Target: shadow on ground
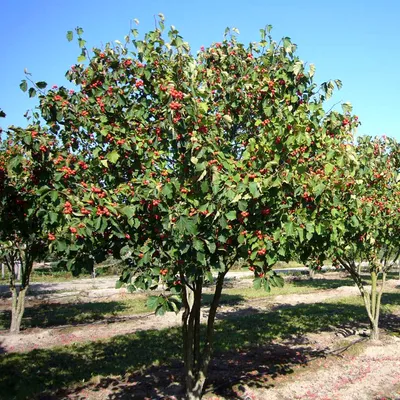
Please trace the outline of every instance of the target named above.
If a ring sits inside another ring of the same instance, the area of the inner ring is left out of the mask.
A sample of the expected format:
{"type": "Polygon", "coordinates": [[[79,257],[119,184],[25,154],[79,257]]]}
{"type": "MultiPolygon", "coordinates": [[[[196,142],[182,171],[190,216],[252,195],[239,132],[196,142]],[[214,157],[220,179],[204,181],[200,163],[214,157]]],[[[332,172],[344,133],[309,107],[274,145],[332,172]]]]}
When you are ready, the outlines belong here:
{"type": "Polygon", "coordinates": [[[354,280],[346,278],[342,279],[334,279],[318,278],[316,279],[300,279],[296,280],[296,279],[291,280],[291,282],[294,286],[301,287],[307,287],[324,290],[327,289],[335,289],[342,286],[354,286],[354,280]]]}
{"type": "MultiPolygon", "coordinates": [[[[129,306],[123,302],[117,301],[112,301],[108,302],[76,303],[69,303],[65,304],[55,303],[37,305],[26,308],[22,324],[23,329],[40,327],[45,328],[67,325],[74,325],[86,323],[90,323],[114,316],[129,310],[129,306]]],[[[8,310],[0,312],[0,326],[3,330],[8,328],[11,320],[11,312],[8,310]]]]}
{"type": "MultiPolygon", "coordinates": [[[[325,351],[316,352],[307,347],[300,347],[293,349],[286,345],[271,344],[267,346],[222,352],[217,352],[210,366],[209,375],[206,386],[206,392],[232,399],[242,399],[246,387],[255,388],[262,388],[273,387],[275,378],[293,373],[295,368],[306,366],[311,359],[325,357],[325,351]]],[[[176,361],[167,366],[157,367],[153,366],[142,372],[134,373],[121,380],[114,378],[103,378],[90,389],[95,392],[101,393],[101,398],[112,400],[142,399],[146,398],[157,399],[165,399],[172,398],[183,399],[183,388],[181,384],[183,367],[181,361],[176,361]]],[[[76,399],[81,398],[83,388],[79,388],[73,392],[68,392],[69,398],[76,399]]]]}
{"type": "MultiPolygon", "coordinates": [[[[179,382],[181,374],[181,337],[179,327],[161,330],[139,331],[134,334],[114,337],[109,340],[78,344],[56,348],[35,350],[27,353],[13,353],[0,356],[0,393],[8,395],[3,399],[62,399],[66,397],[66,393],[57,391],[95,378],[99,383],[97,390],[111,390],[112,397],[100,397],[105,399],[142,398],[144,393],[151,398],[156,396],[167,396],[168,391],[179,392],[180,387],[176,385],[170,386],[171,382],[179,382]]],[[[286,339],[294,343],[301,343],[301,338],[305,333],[328,331],[366,326],[365,312],[362,305],[338,303],[322,303],[283,307],[275,311],[245,315],[241,309],[240,314],[231,313],[227,319],[219,321],[216,326],[216,356],[211,367],[209,385],[216,393],[229,391],[235,384],[256,382],[261,385],[270,385],[273,374],[280,375],[289,373],[293,370],[294,356],[290,349],[284,346],[271,344],[273,340],[286,339]]],[[[296,363],[305,363],[310,356],[308,348],[302,348],[296,363]]],[[[391,301],[400,304],[400,294],[392,294],[391,301]]],[[[399,326],[399,319],[392,321],[388,328],[399,326]]],[[[93,391],[93,382],[88,387],[93,391]]]]}

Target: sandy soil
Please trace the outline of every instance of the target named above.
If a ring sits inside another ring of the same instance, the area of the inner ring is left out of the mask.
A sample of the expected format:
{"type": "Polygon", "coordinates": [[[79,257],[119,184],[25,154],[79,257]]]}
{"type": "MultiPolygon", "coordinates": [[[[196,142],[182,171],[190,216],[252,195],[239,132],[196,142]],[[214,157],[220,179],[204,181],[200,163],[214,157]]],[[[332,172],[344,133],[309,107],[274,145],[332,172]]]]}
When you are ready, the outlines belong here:
{"type": "Polygon", "coordinates": [[[360,355],[345,355],[339,358],[332,358],[315,361],[306,371],[267,390],[249,390],[252,394],[254,399],[283,400],[292,400],[296,399],[303,400],[363,400],[382,399],[389,395],[396,399],[400,399],[400,339],[386,337],[381,341],[366,345],[360,355]]]}

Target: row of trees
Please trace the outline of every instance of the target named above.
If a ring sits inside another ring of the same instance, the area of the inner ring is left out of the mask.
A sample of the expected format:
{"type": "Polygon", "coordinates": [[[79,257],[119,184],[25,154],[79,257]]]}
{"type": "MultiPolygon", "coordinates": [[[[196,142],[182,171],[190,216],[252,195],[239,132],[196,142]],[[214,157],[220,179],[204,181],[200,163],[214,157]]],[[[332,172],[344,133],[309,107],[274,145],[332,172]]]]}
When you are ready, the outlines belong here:
{"type": "MultiPolygon", "coordinates": [[[[238,42],[234,31],[226,30],[223,41],[193,54],[174,26],[164,35],[164,18],[160,16],[158,28],[140,38],[134,28],[124,42],[88,52],[81,27],[76,29],[81,53],[77,63],[65,74],[72,87],[48,87],[45,82],[22,81],[21,89],[39,97],[39,103],[27,128],[10,127],[1,145],[0,162],[0,255],[12,271],[16,258],[22,262],[22,284],[18,287],[11,272],[13,303],[11,332],[19,332],[33,262],[49,251],[57,253],[75,274],[83,268],[90,269],[109,255],[124,259],[126,267],[117,285],[126,284],[130,290],[156,288],[161,281],[167,290],[158,296],[150,297],[149,304],[158,314],[183,309],[182,329],[187,399],[201,398],[213,347],[214,322],[226,274],[236,262],[244,260],[254,273],[254,287],[267,289],[284,284],[282,278],[274,274],[271,267],[278,261],[299,259],[316,269],[328,257],[345,268],[360,288],[371,323],[374,338],[378,337],[379,305],[386,273],[398,257],[399,217],[399,148],[395,140],[363,138],[355,145],[353,134],[358,122],[349,104],[343,104],[343,112],[324,112],[324,103],[341,81],[327,82],[319,87],[313,82],[314,67],[305,65],[295,54],[296,47],[287,37],[276,43],[270,35],[270,27],[261,30],[261,41],[246,46],[238,42]],[[200,323],[203,286],[214,281],[214,293],[203,338],[200,323]],[[367,261],[371,272],[372,290],[365,288],[358,266],[361,261],[367,261]],[[377,283],[379,276],[383,281],[378,291],[377,283]]],[[[67,32],[68,41],[73,39],[73,32],[67,32]]]]}

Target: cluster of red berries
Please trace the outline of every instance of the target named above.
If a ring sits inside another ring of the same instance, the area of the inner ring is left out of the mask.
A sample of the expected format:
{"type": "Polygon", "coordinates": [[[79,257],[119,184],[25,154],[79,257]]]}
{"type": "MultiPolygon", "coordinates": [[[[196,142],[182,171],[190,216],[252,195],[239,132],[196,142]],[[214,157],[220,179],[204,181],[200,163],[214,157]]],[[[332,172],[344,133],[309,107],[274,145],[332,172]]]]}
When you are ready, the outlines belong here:
{"type": "Polygon", "coordinates": [[[64,206],[64,208],[63,213],[66,214],[72,214],[72,207],[71,203],[67,201],[64,206]]]}
{"type": "Polygon", "coordinates": [[[182,104],[178,102],[171,102],[170,104],[170,108],[173,110],[180,110],[178,109],[182,108],[182,104]]]}

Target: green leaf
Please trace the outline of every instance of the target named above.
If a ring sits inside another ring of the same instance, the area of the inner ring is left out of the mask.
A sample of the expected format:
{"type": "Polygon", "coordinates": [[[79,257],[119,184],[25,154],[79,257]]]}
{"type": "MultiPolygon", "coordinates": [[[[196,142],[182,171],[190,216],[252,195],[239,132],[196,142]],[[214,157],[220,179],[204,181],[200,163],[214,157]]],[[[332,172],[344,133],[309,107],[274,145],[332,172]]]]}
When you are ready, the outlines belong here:
{"type": "Polygon", "coordinates": [[[36,96],[36,91],[35,89],[31,87],[28,92],[29,93],[29,97],[31,98],[36,96]]]}
{"type": "Polygon", "coordinates": [[[341,105],[342,107],[343,112],[347,114],[347,113],[351,113],[353,108],[352,104],[350,102],[346,102],[341,105]]]}
{"type": "Polygon", "coordinates": [[[124,260],[131,257],[132,253],[132,251],[129,245],[125,245],[127,246],[122,247],[120,251],[120,256],[122,260],[124,260]]]}
{"type": "Polygon", "coordinates": [[[316,196],[320,196],[324,190],[326,186],[322,183],[321,183],[317,185],[314,190],[316,196]]]}
{"type": "Polygon", "coordinates": [[[84,54],[81,54],[77,59],[78,63],[82,63],[86,61],[86,58],[84,54]]]}
{"type": "Polygon", "coordinates": [[[249,190],[253,197],[256,198],[260,196],[260,191],[259,193],[258,187],[256,182],[250,182],[249,186],[249,190]]]}
{"type": "Polygon", "coordinates": [[[200,240],[196,238],[194,238],[193,242],[193,246],[195,249],[195,250],[199,251],[203,251],[204,249],[204,245],[203,241],[200,240]]]}
{"type": "Polygon", "coordinates": [[[114,164],[117,162],[120,157],[117,151],[115,150],[114,150],[110,153],[106,155],[108,156],[106,156],[109,161],[114,164]]]}
{"type": "Polygon", "coordinates": [[[71,31],[67,31],[66,36],[66,37],[69,42],[73,40],[73,32],[71,31]]]}
{"type": "Polygon", "coordinates": [[[284,225],[285,229],[286,232],[288,236],[293,236],[294,232],[294,226],[293,222],[289,221],[291,222],[288,222],[284,225]]]}
{"type": "Polygon", "coordinates": [[[124,282],[120,280],[118,280],[115,285],[116,290],[117,289],[120,289],[124,284],[124,282]]]}
{"type": "Polygon", "coordinates": [[[166,305],[164,304],[160,304],[156,309],[155,314],[159,316],[163,316],[165,314],[166,310],[166,305]]]}
{"type": "Polygon", "coordinates": [[[159,304],[159,297],[157,296],[149,296],[146,302],[146,305],[149,309],[154,310],[156,309],[159,304]]]}
{"type": "Polygon", "coordinates": [[[303,69],[303,62],[299,60],[300,61],[295,62],[294,64],[293,71],[295,75],[298,75],[303,69]]]}
{"type": "Polygon", "coordinates": [[[186,217],[180,217],[175,226],[177,226],[176,227],[180,233],[188,233],[194,235],[198,234],[197,233],[197,225],[195,221],[186,217]]]}
{"type": "Polygon", "coordinates": [[[314,74],[316,69],[314,64],[310,64],[309,67],[309,75],[311,78],[314,74]]]}
{"type": "Polygon", "coordinates": [[[19,85],[21,90],[24,92],[26,92],[28,87],[27,85],[27,81],[26,80],[22,80],[20,85],[19,85]]]}
{"type": "Polygon", "coordinates": [[[168,183],[164,185],[162,190],[162,194],[168,198],[171,198],[172,196],[172,186],[168,183]]]}
{"type": "Polygon", "coordinates": [[[198,104],[199,109],[204,113],[206,113],[208,111],[208,107],[207,103],[202,102],[198,104]]]}
{"type": "Polygon", "coordinates": [[[183,234],[185,231],[185,227],[187,222],[187,218],[185,217],[180,217],[176,223],[175,226],[179,232],[183,234]]]}
{"type": "Polygon", "coordinates": [[[358,218],[354,215],[351,217],[352,225],[353,227],[357,227],[359,226],[359,222],[358,218]]]}
{"type": "Polygon", "coordinates": [[[304,230],[301,228],[300,227],[296,228],[297,230],[300,242],[303,242],[304,240],[304,230]]]}
{"type": "Polygon", "coordinates": [[[273,275],[272,275],[270,279],[271,281],[271,285],[277,287],[282,288],[284,285],[284,278],[279,275],[275,274],[273,275]]]}
{"type": "Polygon", "coordinates": [[[67,246],[66,242],[63,240],[58,240],[56,244],[57,248],[58,251],[63,252],[66,250],[67,246]]]}
{"type": "Polygon", "coordinates": [[[135,208],[130,206],[126,206],[121,209],[121,213],[122,213],[129,218],[132,218],[135,214],[135,208]]]}
{"type": "Polygon", "coordinates": [[[259,289],[262,287],[262,279],[259,277],[258,277],[253,280],[253,285],[254,289],[258,290],[259,289]]]}
{"type": "Polygon", "coordinates": [[[86,43],[86,41],[84,39],[80,38],[78,38],[78,43],[80,48],[84,48],[84,47],[86,43]]]}
{"type": "Polygon", "coordinates": [[[198,251],[196,254],[197,261],[202,265],[203,265],[203,266],[207,264],[205,254],[202,252],[198,251]]]}
{"type": "Polygon", "coordinates": [[[189,234],[196,235],[198,231],[197,230],[197,226],[196,222],[192,219],[187,219],[186,230],[189,234]]]}
{"type": "Polygon", "coordinates": [[[38,81],[40,82],[36,82],[36,86],[40,89],[45,89],[47,87],[47,83],[43,81],[38,81]]]}
{"type": "Polygon", "coordinates": [[[226,219],[230,221],[232,221],[236,219],[236,211],[233,210],[225,214],[226,219]]]}
{"type": "Polygon", "coordinates": [[[201,190],[203,193],[207,193],[209,190],[209,186],[207,181],[203,181],[201,184],[201,190]]]}
{"type": "Polygon", "coordinates": [[[49,212],[49,218],[51,223],[53,223],[57,222],[58,218],[58,214],[54,212],[49,212]]]}
{"type": "Polygon", "coordinates": [[[216,250],[216,244],[213,242],[209,243],[208,241],[207,246],[211,254],[214,254],[216,250]]]}
{"type": "Polygon", "coordinates": [[[53,190],[55,191],[53,191],[50,193],[50,197],[53,203],[54,202],[58,199],[58,197],[59,195],[57,191],[53,190]]]}
{"type": "Polygon", "coordinates": [[[334,165],[330,164],[332,163],[327,163],[325,167],[325,174],[329,175],[333,170],[334,169],[334,165]]]}
{"type": "Polygon", "coordinates": [[[242,200],[241,199],[238,203],[238,207],[240,211],[246,211],[248,207],[248,203],[246,201],[242,200]]]}

